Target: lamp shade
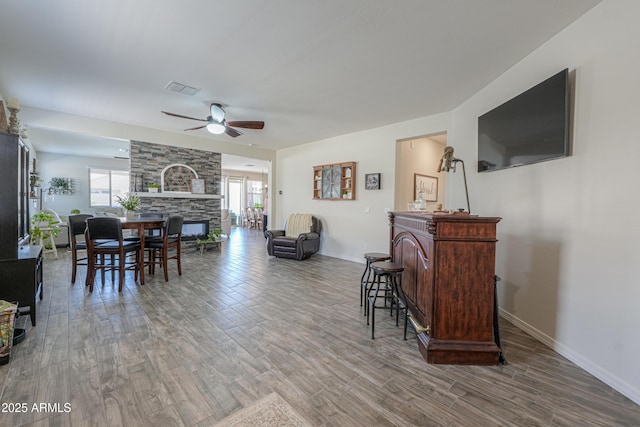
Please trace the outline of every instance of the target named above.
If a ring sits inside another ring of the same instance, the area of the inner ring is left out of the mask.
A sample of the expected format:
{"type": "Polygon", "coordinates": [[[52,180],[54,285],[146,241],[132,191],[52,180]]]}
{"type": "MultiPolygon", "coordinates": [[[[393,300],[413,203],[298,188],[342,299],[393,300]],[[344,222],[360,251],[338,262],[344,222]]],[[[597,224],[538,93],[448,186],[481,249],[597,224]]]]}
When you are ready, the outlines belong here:
{"type": "MultiPolygon", "coordinates": [[[[470,207],[466,174],[465,166],[463,161],[453,156],[455,150],[450,146],[446,146],[438,167],[438,172],[456,172],[456,163],[462,163],[464,185],[467,204],[467,213],[470,214],[471,212],[470,207]]],[[[461,208],[460,211],[464,211],[461,208]]]]}
{"type": "Polygon", "coordinates": [[[216,122],[213,122],[208,124],[207,123],[206,127],[209,132],[213,134],[220,134],[224,133],[226,128],[225,128],[224,124],[216,122]]]}

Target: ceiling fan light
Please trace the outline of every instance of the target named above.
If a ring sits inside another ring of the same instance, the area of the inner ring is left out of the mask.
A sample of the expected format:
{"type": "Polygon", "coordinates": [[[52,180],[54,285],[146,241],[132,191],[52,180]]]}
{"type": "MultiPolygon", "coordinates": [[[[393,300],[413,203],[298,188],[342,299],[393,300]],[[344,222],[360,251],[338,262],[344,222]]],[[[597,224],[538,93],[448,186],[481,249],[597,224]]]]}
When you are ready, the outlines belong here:
{"type": "Polygon", "coordinates": [[[206,125],[207,130],[211,133],[214,134],[221,134],[225,132],[225,127],[223,124],[219,123],[210,123],[206,125]]]}

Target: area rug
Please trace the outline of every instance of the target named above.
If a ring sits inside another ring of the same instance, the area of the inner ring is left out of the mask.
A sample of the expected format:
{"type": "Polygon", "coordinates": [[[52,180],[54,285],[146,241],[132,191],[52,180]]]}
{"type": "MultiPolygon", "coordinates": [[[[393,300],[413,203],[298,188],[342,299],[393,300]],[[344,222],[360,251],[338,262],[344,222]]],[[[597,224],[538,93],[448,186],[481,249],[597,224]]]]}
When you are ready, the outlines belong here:
{"type": "Polygon", "coordinates": [[[217,427],[238,427],[242,426],[271,427],[311,427],[311,425],[301,416],[278,394],[274,392],[261,399],[250,406],[230,415],[214,426],[217,427]]]}

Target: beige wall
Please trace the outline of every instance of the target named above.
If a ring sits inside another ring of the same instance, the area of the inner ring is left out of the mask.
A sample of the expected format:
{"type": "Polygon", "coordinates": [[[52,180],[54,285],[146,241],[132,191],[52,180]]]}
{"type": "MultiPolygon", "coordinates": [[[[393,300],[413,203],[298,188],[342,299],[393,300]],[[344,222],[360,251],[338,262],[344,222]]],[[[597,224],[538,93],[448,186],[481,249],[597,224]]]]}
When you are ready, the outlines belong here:
{"type": "Polygon", "coordinates": [[[415,173],[419,174],[434,177],[438,179],[438,190],[436,202],[427,202],[427,211],[433,211],[440,202],[444,208],[448,208],[444,197],[446,184],[447,174],[437,172],[440,159],[441,159],[445,145],[428,137],[419,137],[397,142],[396,159],[396,178],[394,210],[401,211],[407,210],[407,203],[415,199],[414,193],[415,173]]]}

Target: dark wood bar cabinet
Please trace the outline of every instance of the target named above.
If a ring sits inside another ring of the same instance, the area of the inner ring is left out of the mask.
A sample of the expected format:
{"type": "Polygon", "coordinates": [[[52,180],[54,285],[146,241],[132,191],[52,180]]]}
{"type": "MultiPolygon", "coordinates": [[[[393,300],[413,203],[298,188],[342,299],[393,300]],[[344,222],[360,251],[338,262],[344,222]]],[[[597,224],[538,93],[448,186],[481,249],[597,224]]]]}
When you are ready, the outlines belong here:
{"type": "Polygon", "coordinates": [[[496,308],[495,293],[495,267],[496,227],[501,218],[495,217],[482,217],[465,214],[430,214],[415,212],[394,212],[389,214],[391,238],[391,253],[393,261],[402,264],[405,268],[402,279],[402,287],[406,295],[411,321],[417,333],[420,352],[428,363],[455,364],[494,365],[500,363],[502,356],[499,340],[494,334],[496,308]]]}

